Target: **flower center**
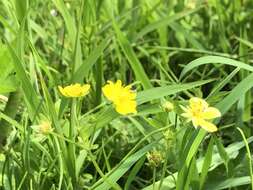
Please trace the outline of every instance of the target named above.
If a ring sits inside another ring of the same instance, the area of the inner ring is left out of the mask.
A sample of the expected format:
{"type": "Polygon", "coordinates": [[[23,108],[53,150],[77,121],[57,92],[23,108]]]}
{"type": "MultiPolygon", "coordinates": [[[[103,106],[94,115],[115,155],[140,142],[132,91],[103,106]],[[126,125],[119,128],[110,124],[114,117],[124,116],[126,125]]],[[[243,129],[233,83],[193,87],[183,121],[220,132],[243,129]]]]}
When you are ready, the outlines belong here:
{"type": "Polygon", "coordinates": [[[197,107],[199,106],[196,107],[191,109],[191,114],[192,112],[193,117],[198,117],[198,118],[202,116],[200,115],[204,112],[204,108],[202,107],[197,107]]]}

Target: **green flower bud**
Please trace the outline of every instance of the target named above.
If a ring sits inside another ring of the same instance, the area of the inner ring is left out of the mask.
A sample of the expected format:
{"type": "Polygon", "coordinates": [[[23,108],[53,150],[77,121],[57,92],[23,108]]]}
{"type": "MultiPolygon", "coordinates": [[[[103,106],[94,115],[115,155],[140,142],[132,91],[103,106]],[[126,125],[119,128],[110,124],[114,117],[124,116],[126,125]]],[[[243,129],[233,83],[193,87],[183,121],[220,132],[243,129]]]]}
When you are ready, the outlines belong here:
{"type": "Polygon", "coordinates": [[[170,111],[174,110],[174,106],[173,103],[169,102],[170,101],[165,101],[162,105],[163,110],[167,112],[172,112],[170,111]]]}

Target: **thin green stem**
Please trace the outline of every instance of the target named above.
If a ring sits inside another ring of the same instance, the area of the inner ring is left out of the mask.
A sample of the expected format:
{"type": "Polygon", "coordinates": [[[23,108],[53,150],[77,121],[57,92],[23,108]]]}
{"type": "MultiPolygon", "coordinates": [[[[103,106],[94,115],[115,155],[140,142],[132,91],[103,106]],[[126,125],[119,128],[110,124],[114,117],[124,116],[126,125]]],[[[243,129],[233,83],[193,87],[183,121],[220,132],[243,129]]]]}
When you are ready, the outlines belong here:
{"type": "Polygon", "coordinates": [[[99,109],[106,105],[106,102],[102,102],[102,103],[98,105],[84,114],[83,116],[82,114],[82,118],[87,117],[85,116],[89,115],[99,109]]]}
{"type": "MultiPolygon", "coordinates": [[[[73,99],[71,102],[71,111],[70,122],[69,135],[69,139],[73,142],[75,142],[76,128],[76,99],[73,99]]],[[[76,162],[75,164],[76,159],[76,155],[75,153],[76,149],[75,144],[71,143],[69,145],[69,158],[72,165],[71,172],[72,177],[72,181],[73,185],[75,185],[77,177],[76,174],[76,162]]]]}
{"type": "Polygon", "coordinates": [[[120,185],[114,184],[112,183],[104,173],[103,173],[98,164],[96,161],[96,160],[91,152],[89,151],[90,158],[96,170],[99,174],[104,180],[105,181],[109,184],[110,184],[113,189],[117,190],[121,190],[122,189],[118,186],[120,185]]]}
{"type": "Polygon", "coordinates": [[[251,154],[249,146],[246,138],[243,131],[239,128],[237,126],[237,129],[240,133],[242,137],[245,144],[245,145],[247,152],[247,156],[249,164],[249,169],[251,181],[251,190],[253,190],[253,178],[252,163],[251,154]]]}
{"type": "Polygon", "coordinates": [[[50,134],[53,134],[51,135],[56,136],[61,139],[71,144],[75,144],[74,145],[79,147],[80,148],[87,150],[88,150],[86,146],[85,148],[85,146],[70,139],[58,134],[54,132],[50,132],[50,134]]]}
{"type": "Polygon", "coordinates": [[[163,183],[164,178],[166,173],[167,167],[167,165],[168,161],[167,163],[169,153],[168,149],[169,150],[167,143],[166,144],[166,151],[165,149],[166,153],[165,159],[162,170],[162,174],[158,188],[158,190],[160,190],[163,183]]]}
{"type": "MultiPolygon", "coordinates": [[[[171,125],[169,126],[165,126],[167,127],[160,128],[151,132],[141,139],[127,154],[118,164],[118,165],[105,175],[108,176],[112,174],[110,173],[112,173],[116,170],[118,170],[116,169],[129,158],[127,157],[131,157],[129,156],[134,153],[138,147],[150,137],[169,128],[170,127],[171,127],[171,125]]],[[[157,139],[157,142],[161,140],[159,139],[157,139]]],[[[93,188],[95,188],[94,186],[93,188]]]]}
{"type": "Polygon", "coordinates": [[[153,190],[155,190],[155,186],[156,178],[156,167],[154,167],[153,170],[153,190]]]}

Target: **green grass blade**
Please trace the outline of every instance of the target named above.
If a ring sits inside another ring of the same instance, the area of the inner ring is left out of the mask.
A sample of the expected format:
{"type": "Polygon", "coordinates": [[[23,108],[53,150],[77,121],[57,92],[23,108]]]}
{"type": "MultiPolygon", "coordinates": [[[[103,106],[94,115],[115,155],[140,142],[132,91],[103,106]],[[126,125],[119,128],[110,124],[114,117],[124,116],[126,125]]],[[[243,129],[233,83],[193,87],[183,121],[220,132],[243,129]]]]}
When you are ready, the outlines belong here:
{"type": "Polygon", "coordinates": [[[225,149],[225,148],[220,140],[216,137],[214,137],[215,142],[217,147],[218,152],[220,155],[220,156],[222,159],[226,169],[227,174],[228,172],[228,168],[229,158],[228,154],[225,149]]]}
{"type": "Polygon", "coordinates": [[[209,83],[213,81],[213,79],[209,79],[211,80],[206,80],[189,83],[183,84],[174,84],[162,87],[157,87],[142,91],[137,93],[137,100],[138,104],[141,104],[152,100],[161,98],[165,96],[171,95],[176,93],[184,91],[209,83]]]}
{"type": "Polygon", "coordinates": [[[39,98],[38,98],[39,96],[33,87],[27,75],[26,76],[26,71],[20,57],[18,55],[15,51],[13,47],[8,43],[8,48],[13,60],[13,64],[15,68],[17,75],[17,76],[21,83],[21,87],[25,97],[27,103],[30,110],[30,119],[32,119],[33,120],[38,110],[40,102],[39,98]]]}
{"type": "Polygon", "coordinates": [[[213,153],[213,149],[214,141],[212,137],[211,139],[208,146],[204,159],[204,161],[202,165],[202,168],[200,178],[200,188],[198,189],[202,190],[207,176],[210,165],[211,165],[213,153]]]}
{"type": "Polygon", "coordinates": [[[117,39],[124,53],[124,54],[128,60],[131,67],[135,74],[137,80],[139,80],[142,84],[145,89],[151,88],[152,86],[148,77],[143,68],[141,63],[138,59],[129,41],[128,40],[120,30],[116,23],[113,24],[117,37],[117,39]]]}
{"type": "MultiPolygon", "coordinates": [[[[234,143],[229,146],[225,148],[228,155],[230,159],[233,159],[237,157],[239,153],[239,149],[240,150],[245,147],[245,143],[242,141],[243,142],[238,142],[234,143]]],[[[178,173],[176,172],[165,178],[161,190],[174,189],[175,189],[175,183],[174,179],[178,179],[177,178],[178,173]]],[[[216,168],[220,165],[223,164],[223,161],[219,153],[213,151],[212,156],[212,162],[210,166],[209,170],[212,170],[216,168]]],[[[197,166],[199,173],[201,170],[199,169],[203,166],[204,158],[199,158],[197,161],[197,166]]],[[[221,186],[223,187],[223,185],[224,180],[218,182],[213,185],[210,184],[210,186],[214,186],[215,187],[219,185],[219,184],[223,184],[221,186]]],[[[153,188],[153,184],[144,188],[142,189],[144,190],[152,190],[153,188]]],[[[247,142],[248,144],[253,142],[253,137],[251,137],[247,139],[247,142]]],[[[250,184],[251,182],[250,177],[245,184],[250,184]]],[[[160,182],[161,181],[157,181],[156,184],[158,186],[160,182]]],[[[210,188],[210,190],[217,190],[214,188],[210,188]]],[[[226,185],[228,184],[226,183],[225,183],[226,185]]]]}
{"type": "Polygon", "coordinates": [[[152,23],[151,23],[143,28],[140,32],[138,32],[134,39],[134,41],[135,41],[140,38],[152,31],[158,29],[162,26],[165,26],[170,24],[171,23],[181,19],[185,17],[198,11],[204,7],[199,7],[197,8],[192,10],[188,10],[177,13],[175,15],[169,16],[166,17],[152,23]]]}
{"type": "Polygon", "coordinates": [[[238,177],[230,178],[226,180],[224,180],[210,184],[210,186],[205,189],[207,190],[218,190],[229,189],[234,187],[235,188],[240,186],[249,184],[251,183],[251,179],[250,176],[245,176],[241,177],[238,177]]]}
{"type": "Polygon", "coordinates": [[[242,137],[245,144],[245,145],[247,152],[247,156],[249,164],[248,164],[250,176],[251,182],[251,189],[253,189],[253,178],[252,163],[252,159],[250,149],[246,138],[243,131],[239,128],[237,126],[237,129],[240,133],[242,137]]]}
{"type": "Polygon", "coordinates": [[[216,105],[216,107],[220,110],[222,114],[226,113],[237,100],[239,100],[239,98],[249,90],[251,89],[253,85],[252,80],[253,82],[253,74],[251,74],[248,76],[243,80],[234,88],[233,89],[223,100],[216,105]]]}
{"type": "Polygon", "coordinates": [[[134,180],[136,178],[137,174],[142,167],[146,159],[146,156],[143,156],[135,165],[129,174],[129,175],[125,184],[124,189],[125,190],[129,190],[131,186],[131,184],[134,180]]]}
{"type": "Polygon", "coordinates": [[[191,45],[194,48],[202,50],[206,49],[201,45],[201,43],[200,42],[196,40],[194,36],[190,35],[192,34],[184,28],[179,24],[175,22],[172,22],[168,25],[177,33],[181,33],[185,38],[191,45]]]}
{"type": "MultiPolygon", "coordinates": [[[[108,177],[108,179],[112,182],[116,183],[120,177],[126,173],[132,166],[135,163],[144,155],[153,148],[153,146],[157,143],[152,143],[148,145],[147,145],[132,155],[128,158],[122,163],[117,167],[117,169],[112,172],[108,177]]],[[[96,183],[98,183],[102,183],[98,186],[96,188],[92,188],[90,189],[99,190],[106,190],[110,189],[110,185],[109,184],[105,182],[101,182],[101,180],[96,183]]],[[[96,187],[96,184],[95,185],[96,187]]]]}
{"type": "Polygon", "coordinates": [[[229,65],[243,69],[253,72],[253,66],[248,65],[242,62],[227,58],[218,56],[206,56],[199,58],[193,61],[186,65],[181,73],[180,78],[182,78],[190,71],[194,68],[205,64],[216,63],[222,64],[229,65]]]}
{"type": "Polygon", "coordinates": [[[64,23],[66,24],[67,31],[68,29],[69,38],[73,46],[74,46],[76,34],[76,30],[77,31],[75,22],[73,18],[69,12],[63,0],[52,0],[55,5],[62,15],[64,19],[64,23]]]}
{"type": "Polygon", "coordinates": [[[105,49],[108,45],[111,40],[109,39],[105,39],[94,49],[83,63],[77,68],[72,80],[74,82],[82,82],[85,77],[87,77],[87,76],[89,72],[93,66],[97,61],[98,59],[103,53],[105,49]]]}

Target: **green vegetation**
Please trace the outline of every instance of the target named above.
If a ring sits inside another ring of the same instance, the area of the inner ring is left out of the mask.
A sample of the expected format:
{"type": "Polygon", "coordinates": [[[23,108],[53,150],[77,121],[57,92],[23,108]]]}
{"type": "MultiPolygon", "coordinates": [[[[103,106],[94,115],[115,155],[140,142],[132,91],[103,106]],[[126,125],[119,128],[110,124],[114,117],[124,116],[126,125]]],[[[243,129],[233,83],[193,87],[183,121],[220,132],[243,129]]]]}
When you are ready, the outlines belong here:
{"type": "Polygon", "coordinates": [[[97,190],[222,190],[253,190],[252,151],[253,132],[252,127],[252,107],[253,67],[252,63],[253,35],[253,0],[0,0],[0,172],[0,190],[80,190],[84,189],[97,190]],[[181,115],[192,97],[198,97],[206,100],[210,106],[215,107],[220,111],[221,117],[211,120],[219,129],[213,133],[206,131],[203,126],[196,128],[181,115]],[[111,102],[102,89],[108,80],[115,82],[120,79],[124,85],[132,84],[131,99],[124,97],[131,92],[125,91],[108,91],[121,97],[111,102]],[[64,87],[75,83],[90,84],[90,93],[80,92],[81,97],[71,98],[68,91],[65,95],[60,92],[58,86],[64,87]],[[127,105],[134,109],[136,92],[137,113],[123,114],[127,105]]]}

